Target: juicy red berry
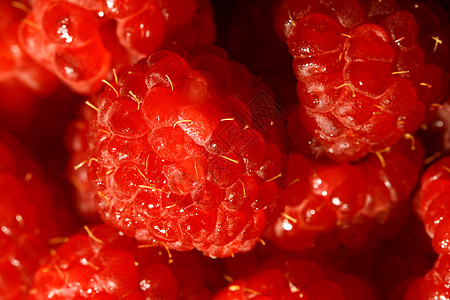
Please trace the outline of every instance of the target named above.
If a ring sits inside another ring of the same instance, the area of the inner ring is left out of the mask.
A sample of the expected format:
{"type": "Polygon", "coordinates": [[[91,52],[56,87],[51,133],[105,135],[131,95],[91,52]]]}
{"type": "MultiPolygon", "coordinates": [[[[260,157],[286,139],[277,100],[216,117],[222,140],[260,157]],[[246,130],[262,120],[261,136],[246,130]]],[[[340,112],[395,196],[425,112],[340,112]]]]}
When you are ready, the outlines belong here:
{"type": "Polygon", "coordinates": [[[25,50],[54,73],[67,85],[78,93],[87,94],[93,93],[101,89],[103,79],[115,77],[112,70],[128,66],[142,58],[146,57],[160,47],[187,46],[198,42],[213,43],[215,36],[211,5],[208,0],[171,1],[167,0],[155,1],[113,1],[95,0],[89,1],[49,0],[35,1],[31,11],[21,25],[20,34],[25,50]]]}
{"type": "Polygon", "coordinates": [[[431,159],[441,155],[449,153],[450,149],[450,97],[447,97],[445,101],[441,105],[433,107],[433,111],[437,114],[424,126],[422,130],[418,132],[420,138],[424,141],[423,143],[427,151],[427,153],[430,158],[431,159]]]}
{"type": "Polygon", "coordinates": [[[254,270],[248,275],[243,278],[237,279],[233,281],[225,288],[221,290],[214,296],[214,300],[222,300],[229,299],[234,300],[257,299],[263,300],[276,299],[369,299],[375,299],[375,295],[372,289],[366,282],[353,276],[341,273],[328,267],[322,266],[308,260],[285,259],[274,258],[260,264],[258,269],[254,270]]]}
{"type": "Polygon", "coordinates": [[[382,299],[403,299],[402,296],[413,280],[423,276],[431,269],[436,259],[436,255],[433,250],[429,238],[424,229],[421,221],[417,219],[415,215],[411,214],[410,217],[403,227],[402,231],[393,239],[379,245],[376,251],[376,262],[374,265],[373,278],[383,296],[382,299]]]}
{"type": "Polygon", "coordinates": [[[288,163],[287,184],[279,194],[280,200],[286,204],[285,210],[267,233],[267,237],[283,248],[297,250],[305,249],[324,240],[328,244],[335,240],[339,245],[352,246],[358,246],[373,240],[377,237],[392,236],[399,230],[408,211],[408,201],[418,179],[423,157],[423,151],[421,145],[413,139],[413,144],[409,141],[403,140],[387,152],[379,153],[378,157],[374,154],[355,164],[345,163],[332,163],[322,160],[310,160],[298,152],[293,152],[288,155],[288,163]]]}
{"type": "Polygon", "coordinates": [[[430,238],[434,250],[439,256],[432,269],[427,272],[424,276],[418,279],[411,284],[405,294],[404,298],[409,300],[436,299],[444,299],[450,297],[450,291],[448,287],[448,279],[450,275],[450,249],[449,245],[450,235],[450,220],[448,212],[450,189],[450,157],[446,156],[431,164],[421,177],[421,184],[420,189],[417,193],[414,202],[417,215],[421,218],[425,226],[425,230],[430,238]]]}
{"type": "Polygon", "coordinates": [[[61,235],[61,230],[55,215],[57,213],[51,192],[43,178],[40,168],[27,152],[15,139],[4,132],[0,130],[0,249],[0,292],[2,299],[9,300],[24,299],[29,291],[35,270],[40,265],[44,263],[45,257],[49,254],[50,246],[49,241],[61,235]]]}
{"type": "Polygon", "coordinates": [[[89,125],[87,157],[80,161],[87,169],[87,176],[96,190],[95,201],[102,220],[143,242],[161,241],[176,250],[189,250],[196,248],[211,256],[230,256],[235,253],[249,251],[254,247],[266,225],[278,211],[280,204],[275,200],[278,190],[277,184],[282,164],[280,150],[281,144],[276,128],[277,111],[267,87],[239,64],[227,58],[226,53],[218,48],[199,47],[186,50],[186,59],[173,52],[165,51],[155,53],[128,72],[98,97],[90,100],[99,112],[89,125]]]}
{"type": "Polygon", "coordinates": [[[449,191],[450,193],[450,157],[444,157],[431,165],[421,177],[421,188],[416,197],[416,208],[417,212],[423,221],[425,226],[426,231],[432,239],[432,243],[435,250],[438,254],[450,254],[449,241],[450,226],[449,221],[450,219],[446,209],[450,202],[449,191]]]}
{"type": "Polygon", "coordinates": [[[294,58],[293,69],[298,79],[297,92],[301,107],[301,119],[304,126],[321,144],[314,152],[325,154],[337,161],[352,161],[363,157],[369,153],[379,151],[391,146],[405,134],[415,132],[424,120],[427,106],[441,100],[442,70],[436,65],[428,63],[428,58],[432,53],[425,52],[420,46],[420,40],[426,36],[422,35],[412,14],[402,10],[392,1],[388,3],[384,1],[368,1],[362,6],[357,0],[341,1],[318,1],[298,2],[285,0],[281,3],[277,14],[276,25],[281,36],[285,39],[294,58]]]}
{"type": "Polygon", "coordinates": [[[2,126],[7,126],[15,130],[19,129],[26,130],[30,124],[34,113],[34,111],[43,98],[48,96],[54,92],[59,86],[57,78],[44,68],[36,63],[24,50],[18,39],[18,28],[21,21],[26,15],[22,9],[27,6],[21,1],[11,1],[7,0],[0,3],[1,18],[0,23],[0,54],[1,58],[0,65],[0,92],[2,96],[0,102],[0,122],[2,126]]]}
{"type": "Polygon", "coordinates": [[[88,155],[88,142],[87,138],[89,130],[89,122],[85,122],[94,118],[94,111],[90,108],[82,111],[84,117],[72,122],[68,126],[66,134],[66,145],[72,154],[69,159],[67,166],[67,176],[75,189],[74,198],[74,203],[78,214],[86,220],[98,221],[99,217],[94,199],[96,192],[95,188],[90,183],[88,177],[88,170],[84,165],[91,163],[85,159],[88,155]]]}
{"type": "Polygon", "coordinates": [[[203,275],[201,266],[191,253],[171,253],[159,245],[138,245],[134,239],[124,237],[122,233],[106,225],[100,225],[90,229],[85,227],[87,233],[74,235],[54,252],[49,262],[40,267],[36,273],[30,299],[126,299],[211,299],[210,293],[203,285],[203,275]]]}

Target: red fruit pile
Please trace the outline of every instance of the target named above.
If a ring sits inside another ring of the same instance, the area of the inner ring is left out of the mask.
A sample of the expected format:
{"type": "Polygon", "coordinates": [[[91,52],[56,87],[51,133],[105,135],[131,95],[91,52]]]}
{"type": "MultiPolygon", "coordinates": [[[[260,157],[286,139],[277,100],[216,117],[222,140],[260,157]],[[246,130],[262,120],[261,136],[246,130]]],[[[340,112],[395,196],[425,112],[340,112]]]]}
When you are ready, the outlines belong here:
{"type": "Polygon", "coordinates": [[[34,273],[38,266],[44,263],[51,247],[51,240],[57,241],[63,232],[62,224],[58,223],[60,211],[56,208],[51,190],[43,178],[42,170],[30,155],[17,140],[3,131],[0,131],[0,256],[0,294],[4,300],[25,299],[33,279],[34,273]]]}
{"type": "Polygon", "coordinates": [[[38,0],[33,2],[31,11],[22,22],[20,29],[20,36],[26,51],[55,74],[67,85],[78,93],[89,94],[99,91],[105,78],[112,78],[114,68],[126,67],[147,56],[164,44],[168,47],[172,44],[183,47],[199,42],[206,43],[213,43],[215,36],[211,6],[208,0],[188,0],[184,1],[162,0],[107,1],[99,0],[88,1],[84,0],[38,0]]]}
{"type": "Polygon", "coordinates": [[[449,4],[436,0],[50,0],[6,0],[0,2],[0,300],[78,299],[112,300],[177,299],[186,300],[391,299],[422,300],[450,299],[450,206],[449,109],[450,58],[449,4]],[[20,136],[17,142],[9,131],[20,136]]]}
{"type": "MultiPolygon", "coordinates": [[[[275,22],[280,36],[286,40],[290,52],[294,58],[293,69],[298,79],[297,91],[301,107],[301,118],[304,126],[321,145],[313,149],[316,153],[323,153],[338,161],[350,161],[362,158],[371,152],[379,152],[391,146],[406,133],[414,133],[424,121],[428,105],[441,101],[442,70],[437,65],[428,63],[433,53],[425,52],[420,46],[419,41],[424,38],[412,14],[404,10],[394,1],[380,1],[376,0],[364,1],[353,0],[319,1],[297,1],[285,0],[280,4],[275,22]]],[[[437,35],[429,38],[434,38],[438,44],[442,38],[437,35]]]]}

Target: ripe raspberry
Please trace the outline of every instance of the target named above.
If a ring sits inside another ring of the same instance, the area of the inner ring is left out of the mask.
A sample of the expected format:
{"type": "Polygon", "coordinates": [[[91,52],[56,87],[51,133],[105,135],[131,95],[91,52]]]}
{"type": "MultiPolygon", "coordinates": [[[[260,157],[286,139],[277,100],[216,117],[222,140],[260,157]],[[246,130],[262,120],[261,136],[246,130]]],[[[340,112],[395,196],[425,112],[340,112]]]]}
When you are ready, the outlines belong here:
{"type": "Polygon", "coordinates": [[[284,0],[279,7],[275,21],[276,27],[281,37],[285,39],[294,58],[293,69],[298,79],[297,92],[301,107],[301,118],[305,127],[322,145],[313,150],[318,153],[324,153],[336,161],[352,161],[363,157],[369,153],[380,151],[391,146],[405,134],[415,132],[424,120],[427,106],[441,100],[442,71],[437,65],[429,63],[432,53],[425,52],[420,46],[420,41],[425,38],[431,38],[420,31],[412,14],[399,8],[395,1],[359,1],[355,0],[337,1],[300,1],[284,0]]]}
{"type": "Polygon", "coordinates": [[[163,45],[187,46],[198,42],[213,43],[215,35],[211,6],[207,0],[188,0],[184,1],[162,0],[114,1],[94,0],[90,1],[74,0],[37,0],[20,28],[21,39],[26,51],[59,77],[62,81],[75,91],[84,94],[91,94],[101,89],[103,79],[114,77],[110,69],[126,67],[147,56],[163,45]]]}
{"type": "Polygon", "coordinates": [[[89,147],[88,137],[89,129],[89,123],[96,117],[93,110],[89,107],[84,107],[81,113],[81,118],[71,122],[68,126],[65,139],[66,147],[71,154],[67,166],[68,169],[66,173],[74,189],[74,203],[78,214],[83,218],[90,221],[99,221],[99,215],[94,200],[95,195],[97,191],[90,183],[88,177],[88,169],[84,166],[85,162],[84,161],[88,155],[89,147]]]}
{"type": "Polygon", "coordinates": [[[416,197],[415,201],[416,211],[423,221],[425,226],[425,230],[432,239],[432,244],[435,250],[439,254],[450,254],[450,248],[448,244],[450,229],[449,224],[450,220],[448,212],[446,208],[450,199],[450,157],[447,156],[432,164],[421,177],[421,188],[416,197]]]}
{"type": "Polygon", "coordinates": [[[91,228],[85,227],[87,234],[76,234],[54,252],[49,262],[39,268],[36,274],[30,296],[30,300],[51,299],[169,299],[211,299],[210,293],[203,285],[203,275],[201,266],[196,260],[192,253],[171,253],[160,247],[148,247],[144,245],[138,245],[134,239],[124,237],[122,233],[104,224],[91,228]]]}
{"type": "Polygon", "coordinates": [[[141,242],[150,243],[154,241],[165,242],[171,249],[182,250],[199,249],[209,256],[220,257],[251,250],[257,242],[268,221],[276,214],[280,204],[275,200],[278,190],[277,184],[281,169],[281,144],[276,122],[277,111],[267,87],[240,64],[229,59],[222,49],[211,47],[196,47],[186,51],[184,58],[173,52],[166,51],[156,52],[129,71],[117,82],[113,82],[99,97],[91,99],[90,103],[98,112],[95,119],[89,124],[88,157],[81,161],[87,169],[88,178],[97,190],[95,202],[102,219],[130,236],[134,236],[141,242]]]}
{"type": "Polygon", "coordinates": [[[0,131],[0,249],[0,293],[2,299],[9,300],[25,299],[29,289],[36,268],[43,263],[50,250],[49,240],[53,239],[61,235],[60,225],[56,221],[57,210],[55,206],[51,192],[42,177],[42,172],[36,163],[27,152],[14,138],[3,131],[0,131]]]}
{"type": "Polygon", "coordinates": [[[422,164],[423,152],[421,145],[415,140],[412,148],[410,141],[400,140],[390,151],[382,153],[378,158],[374,153],[358,163],[332,163],[322,160],[310,160],[298,152],[293,152],[288,155],[288,161],[287,184],[279,194],[280,200],[286,204],[286,208],[277,221],[267,232],[266,237],[273,241],[282,248],[296,250],[302,250],[314,245],[319,248],[322,240],[325,244],[336,243],[335,247],[342,246],[352,247],[376,241],[377,237],[386,237],[391,236],[398,232],[409,210],[409,200],[413,189],[417,181],[422,164]]]}
{"type": "Polygon", "coordinates": [[[1,14],[0,25],[0,92],[2,96],[0,100],[0,125],[13,128],[17,131],[25,131],[31,123],[34,111],[42,99],[55,92],[59,85],[57,78],[44,68],[36,63],[31,57],[26,54],[18,40],[18,28],[21,21],[25,16],[24,8],[25,4],[20,1],[8,1],[0,1],[0,10],[1,14]]]}
{"type": "Polygon", "coordinates": [[[238,279],[232,282],[225,288],[220,291],[214,296],[214,300],[235,300],[256,299],[260,300],[279,299],[331,299],[335,300],[342,299],[375,299],[375,294],[371,287],[364,281],[356,277],[339,272],[325,266],[321,266],[311,261],[305,260],[298,260],[286,258],[274,258],[263,263],[247,277],[238,279]]]}

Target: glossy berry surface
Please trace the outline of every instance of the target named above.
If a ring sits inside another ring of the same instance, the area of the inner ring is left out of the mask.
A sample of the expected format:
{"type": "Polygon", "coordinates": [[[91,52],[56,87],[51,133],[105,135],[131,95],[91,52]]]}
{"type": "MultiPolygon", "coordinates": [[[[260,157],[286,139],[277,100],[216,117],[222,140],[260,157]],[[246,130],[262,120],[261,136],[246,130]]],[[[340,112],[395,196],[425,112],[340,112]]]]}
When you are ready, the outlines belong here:
{"type": "Polygon", "coordinates": [[[420,46],[421,32],[412,14],[402,10],[395,1],[292,1],[286,0],[280,4],[275,21],[276,27],[281,37],[286,40],[290,53],[294,58],[293,69],[298,79],[297,92],[301,107],[301,117],[303,125],[321,144],[313,151],[324,154],[337,161],[351,161],[359,159],[371,152],[378,152],[391,146],[406,133],[412,133],[417,130],[425,118],[427,108],[431,103],[440,101],[440,95],[442,83],[442,71],[438,66],[427,62],[432,54],[424,51],[420,46]]]}
{"type": "Polygon", "coordinates": [[[106,225],[101,225],[91,228],[85,227],[87,232],[77,234],[71,237],[53,253],[50,261],[39,269],[35,276],[33,288],[29,299],[134,299],[200,299],[204,300],[211,299],[210,293],[202,284],[203,276],[201,268],[192,253],[174,253],[168,252],[163,247],[139,246],[135,240],[124,236],[116,230],[106,225]]]}
{"type": "Polygon", "coordinates": [[[418,142],[412,145],[410,141],[402,140],[390,150],[383,153],[379,156],[371,155],[364,160],[354,164],[346,163],[336,163],[308,158],[299,152],[292,152],[288,154],[288,172],[285,186],[278,196],[287,206],[276,222],[265,235],[282,248],[300,250],[319,244],[321,239],[328,243],[350,247],[360,245],[384,235],[395,235],[403,223],[402,219],[408,214],[409,201],[414,187],[418,180],[423,158],[423,150],[418,142]]]}
{"type": "Polygon", "coordinates": [[[240,64],[227,58],[225,51],[215,47],[199,47],[188,50],[185,58],[171,51],[156,52],[105,89],[103,93],[89,102],[98,112],[89,124],[87,157],[79,163],[87,167],[88,178],[96,189],[95,201],[101,217],[104,221],[145,243],[156,241],[165,242],[171,249],[184,250],[198,249],[211,256],[229,256],[251,250],[258,241],[260,235],[281,204],[275,200],[278,190],[277,182],[281,171],[281,146],[276,123],[277,110],[267,87],[240,64]]]}
{"type": "Polygon", "coordinates": [[[26,51],[60,78],[67,85],[75,91],[82,94],[89,94],[99,91],[103,85],[102,80],[112,78],[113,74],[112,69],[118,69],[129,66],[163,46],[188,46],[199,42],[206,43],[213,43],[215,35],[211,6],[208,0],[173,1],[167,0],[156,1],[152,0],[130,1],[104,1],[100,0],[86,1],[51,0],[34,1],[30,12],[20,26],[20,37],[26,51]]]}

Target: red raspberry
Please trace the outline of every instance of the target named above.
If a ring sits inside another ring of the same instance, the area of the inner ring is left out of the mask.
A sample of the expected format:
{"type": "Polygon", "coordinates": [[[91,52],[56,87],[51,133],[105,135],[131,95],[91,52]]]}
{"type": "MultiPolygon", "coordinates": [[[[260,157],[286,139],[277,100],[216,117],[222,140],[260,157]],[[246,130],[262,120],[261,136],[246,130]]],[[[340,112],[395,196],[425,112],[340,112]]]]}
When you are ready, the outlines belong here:
{"type": "Polygon", "coordinates": [[[260,300],[281,299],[331,299],[335,300],[342,299],[375,299],[375,294],[369,284],[359,278],[339,272],[336,270],[320,265],[308,260],[300,260],[285,258],[274,258],[270,260],[262,263],[257,270],[253,270],[250,275],[233,281],[225,288],[220,291],[214,296],[214,300],[237,300],[256,299],[260,300]]]}
{"type": "Polygon", "coordinates": [[[25,299],[32,281],[35,270],[39,265],[43,264],[51,246],[49,242],[60,236],[62,232],[60,226],[56,220],[57,210],[54,203],[51,191],[44,180],[40,168],[23,147],[11,136],[0,130],[0,255],[0,293],[2,299],[9,300],[25,299]]]}
{"type": "Polygon", "coordinates": [[[20,29],[21,38],[27,52],[53,72],[66,84],[78,93],[90,94],[99,90],[102,86],[102,79],[113,77],[111,69],[130,65],[138,60],[147,56],[163,45],[175,45],[187,46],[199,42],[212,43],[216,37],[212,17],[212,10],[208,0],[188,0],[184,1],[162,0],[114,1],[94,0],[90,1],[74,0],[37,0],[20,29]]]}
{"type": "Polygon", "coordinates": [[[241,65],[229,59],[223,49],[211,48],[194,48],[185,52],[186,59],[170,51],[156,52],[129,71],[118,82],[114,82],[97,98],[91,99],[91,104],[98,112],[96,118],[89,124],[88,157],[81,161],[87,169],[89,179],[96,189],[96,204],[101,217],[107,223],[145,243],[160,241],[177,250],[189,250],[196,248],[209,256],[220,257],[251,250],[257,242],[268,221],[276,214],[280,204],[275,200],[278,190],[277,183],[281,170],[280,138],[277,132],[276,120],[278,111],[266,86],[241,65]]]}
{"type": "Polygon", "coordinates": [[[450,275],[450,255],[444,254],[439,256],[432,269],[423,277],[418,279],[411,283],[406,292],[403,299],[408,300],[417,300],[440,299],[445,299],[450,297],[450,290],[448,287],[448,279],[447,279],[450,275]]]}
{"type": "Polygon", "coordinates": [[[432,164],[421,177],[421,188],[416,197],[415,201],[416,211],[423,221],[425,226],[425,230],[432,239],[432,243],[435,250],[438,254],[450,254],[450,248],[448,244],[450,229],[449,224],[450,221],[449,214],[446,208],[450,199],[450,157],[447,156],[432,164]]]}
{"type": "Polygon", "coordinates": [[[424,173],[421,178],[421,186],[415,197],[415,206],[416,212],[422,220],[425,226],[426,231],[431,240],[434,250],[439,256],[432,269],[423,277],[417,280],[411,284],[406,293],[404,298],[409,300],[436,299],[444,299],[450,297],[450,291],[448,287],[448,279],[450,275],[450,249],[449,245],[450,233],[450,220],[448,210],[450,190],[450,156],[445,156],[432,164],[424,173]]]}
{"type": "Polygon", "coordinates": [[[203,285],[203,275],[201,266],[196,260],[192,253],[171,253],[160,247],[152,247],[148,245],[138,245],[134,239],[124,237],[122,233],[104,224],[91,228],[85,227],[87,234],[76,234],[54,252],[49,262],[41,267],[36,273],[30,298],[34,300],[45,299],[122,299],[126,300],[130,299],[211,299],[210,293],[203,285]]]}
{"type": "Polygon", "coordinates": [[[2,95],[0,102],[0,125],[12,128],[16,131],[25,131],[30,124],[35,110],[43,99],[53,93],[60,85],[56,77],[44,68],[36,63],[31,57],[26,54],[18,40],[18,28],[21,21],[25,16],[26,5],[20,1],[0,1],[1,20],[0,21],[0,92],[2,95]]]}
{"type": "Polygon", "coordinates": [[[392,145],[401,138],[403,134],[415,132],[424,120],[427,106],[441,100],[442,70],[436,65],[428,63],[431,53],[425,52],[420,46],[420,40],[427,36],[420,31],[412,14],[400,9],[394,1],[379,1],[375,0],[363,1],[352,0],[340,1],[301,1],[285,0],[280,4],[275,22],[280,35],[285,39],[294,58],[293,68],[298,80],[297,91],[301,106],[301,118],[305,127],[322,145],[314,151],[319,153],[323,152],[334,160],[341,161],[352,161],[363,157],[369,153],[380,151],[392,145]]]}
{"type": "Polygon", "coordinates": [[[377,236],[383,237],[392,236],[399,230],[408,212],[409,202],[411,193],[417,182],[423,159],[423,150],[418,141],[413,140],[413,147],[410,141],[402,140],[389,150],[379,155],[372,154],[365,159],[357,163],[332,163],[322,160],[310,160],[298,152],[293,152],[288,155],[288,163],[287,184],[279,194],[280,200],[286,204],[286,208],[277,221],[268,231],[266,236],[282,248],[296,250],[305,249],[315,244],[318,248],[321,240],[328,244],[334,241],[340,245],[351,247],[375,241],[377,236]]]}

